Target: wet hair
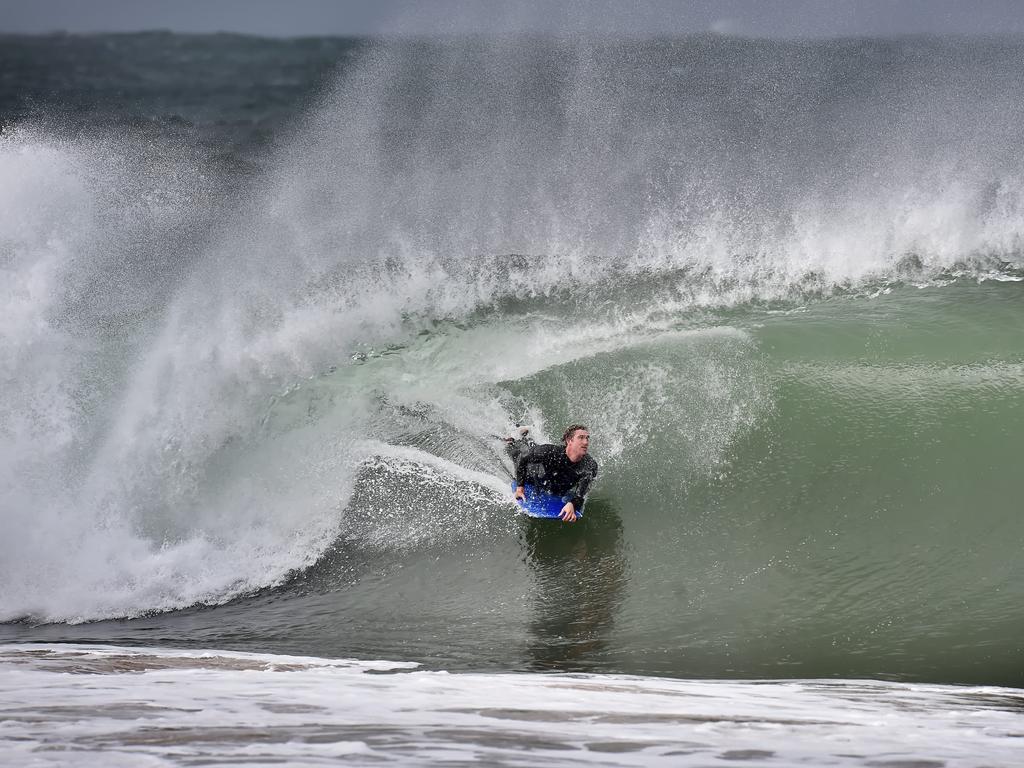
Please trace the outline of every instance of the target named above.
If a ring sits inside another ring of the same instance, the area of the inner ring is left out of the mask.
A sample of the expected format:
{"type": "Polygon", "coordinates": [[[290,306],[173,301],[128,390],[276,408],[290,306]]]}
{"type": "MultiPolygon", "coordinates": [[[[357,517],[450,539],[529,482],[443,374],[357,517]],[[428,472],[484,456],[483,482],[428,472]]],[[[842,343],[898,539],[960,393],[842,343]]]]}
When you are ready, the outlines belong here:
{"type": "Polygon", "coordinates": [[[573,424],[567,427],[562,437],[563,444],[567,444],[577,431],[582,430],[589,431],[587,427],[581,424],[573,424]]]}

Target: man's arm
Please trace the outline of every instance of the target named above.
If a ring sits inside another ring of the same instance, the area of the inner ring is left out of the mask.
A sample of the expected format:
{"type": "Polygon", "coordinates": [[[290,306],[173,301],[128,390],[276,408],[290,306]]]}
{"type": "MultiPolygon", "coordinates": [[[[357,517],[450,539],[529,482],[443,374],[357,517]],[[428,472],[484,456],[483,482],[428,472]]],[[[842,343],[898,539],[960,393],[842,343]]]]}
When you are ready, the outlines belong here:
{"type": "Polygon", "coordinates": [[[520,456],[516,463],[515,470],[515,481],[517,488],[517,490],[523,488],[525,484],[525,480],[527,459],[529,454],[525,453],[520,456]]]}
{"type": "Polygon", "coordinates": [[[530,450],[522,451],[515,463],[515,482],[516,488],[514,494],[515,500],[525,500],[525,488],[526,470],[528,459],[535,455],[537,446],[535,446],[530,450]]]}
{"type": "Polygon", "coordinates": [[[585,496],[593,480],[598,475],[598,467],[597,462],[588,456],[586,460],[588,461],[588,465],[581,473],[575,489],[575,494],[571,501],[577,514],[583,505],[585,496]]]}

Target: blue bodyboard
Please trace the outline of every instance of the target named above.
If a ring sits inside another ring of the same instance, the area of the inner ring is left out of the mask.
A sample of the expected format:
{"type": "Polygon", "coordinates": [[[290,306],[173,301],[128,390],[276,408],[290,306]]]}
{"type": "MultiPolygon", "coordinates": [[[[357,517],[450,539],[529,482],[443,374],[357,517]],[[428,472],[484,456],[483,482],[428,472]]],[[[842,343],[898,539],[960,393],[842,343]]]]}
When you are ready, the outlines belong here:
{"type": "MultiPolygon", "coordinates": [[[[567,502],[571,500],[571,496],[563,498],[550,494],[529,484],[524,485],[525,493],[525,501],[516,501],[517,505],[529,516],[539,518],[559,518],[561,511],[567,502]]],[[[582,510],[576,510],[577,517],[582,517],[582,510]]],[[[511,489],[515,490],[516,485],[513,481],[511,489]]]]}

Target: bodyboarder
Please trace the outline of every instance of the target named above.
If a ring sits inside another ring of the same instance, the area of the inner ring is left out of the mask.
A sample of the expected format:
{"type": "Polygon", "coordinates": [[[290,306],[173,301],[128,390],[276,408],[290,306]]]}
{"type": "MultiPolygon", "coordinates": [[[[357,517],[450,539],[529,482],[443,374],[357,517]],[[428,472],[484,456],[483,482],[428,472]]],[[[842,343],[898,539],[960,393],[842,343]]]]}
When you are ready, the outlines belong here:
{"type": "Polygon", "coordinates": [[[590,485],[598,472],[597,462],[588,454],[589,444],[589,432],[583,424],[572,424],[563,432],[562,445],[550,444],[536,444],[528,436],[528,430],[522,430],[519,438],[507,438],[507,448],[515,467],[515,498],[519,501],[525,500],[525,487],[527,483],[554,496],[564,497],[571,492],[572,496],[563,507],[559,516],[564,522],[573,522],[577,520],[590,485]]]}

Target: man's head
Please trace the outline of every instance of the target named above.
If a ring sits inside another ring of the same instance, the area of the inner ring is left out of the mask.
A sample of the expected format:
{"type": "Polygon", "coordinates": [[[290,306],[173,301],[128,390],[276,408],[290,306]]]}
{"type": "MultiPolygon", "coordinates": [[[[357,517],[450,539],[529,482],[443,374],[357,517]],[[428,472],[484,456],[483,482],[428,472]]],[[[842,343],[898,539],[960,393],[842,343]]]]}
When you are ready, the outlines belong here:
{"type": "Polygon", "coordinates": [[[589,431],[584,425],[578,424],[572,424],[565,431],[563,435],[563,442],[566,448],[566,453],[571,462],[578,462],[588,451],[589,445],[589,431]]]}

